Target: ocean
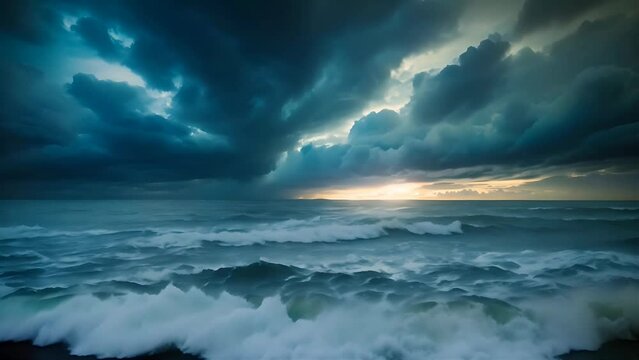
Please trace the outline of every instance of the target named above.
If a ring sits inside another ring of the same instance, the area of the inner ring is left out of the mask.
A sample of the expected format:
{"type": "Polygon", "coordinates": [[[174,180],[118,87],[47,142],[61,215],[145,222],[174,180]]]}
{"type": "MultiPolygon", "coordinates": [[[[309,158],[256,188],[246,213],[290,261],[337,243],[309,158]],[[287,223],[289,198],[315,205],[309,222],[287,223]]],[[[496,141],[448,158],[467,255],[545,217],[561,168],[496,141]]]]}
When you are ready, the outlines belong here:
{"type": "Polygon", "coordinates": [[[636,339],[639,334],[639,202],[447,201],[115,201],[2,201],[0,207],[0,341],[28,341],[38,346],[63,344],[71,354],[122,358],[152,353],[171,348],[206,359],[552,359],[573,350],[594,350],[610,340],[636,339]]]}

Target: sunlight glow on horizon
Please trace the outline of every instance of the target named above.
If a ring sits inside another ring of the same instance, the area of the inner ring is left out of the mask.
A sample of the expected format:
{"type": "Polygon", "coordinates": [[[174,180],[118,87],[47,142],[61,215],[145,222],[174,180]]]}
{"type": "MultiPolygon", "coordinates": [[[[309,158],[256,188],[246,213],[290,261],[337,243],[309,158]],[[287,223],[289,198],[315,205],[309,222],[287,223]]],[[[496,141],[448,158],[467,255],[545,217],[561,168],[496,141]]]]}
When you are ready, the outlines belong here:
{"type": "Polygon", "coordinates": [[[455,183],[448,189],[432,189],[434,182],[404,182],[385,184],[373,186],[321,189],[315,192],[299,195],[297,199],[355,200],[456,200],[489,198],[510,199],[519,199],[524,197],[521,192],[517,192],[517,187],[542,179],[534,179],[517,179],[473,181],[455,183]]]}
{"type": "Polygon", "coordinates": [[[342,200],[398,200],[419,199],[426,198],[426,194],[423,188],[426,183],[414,182],[408,183],[400,183],[388,184],[380,186],[363,187],[359,187],[339,189],[329,189],[316,193],[299,196],[298,199],[319,199],[342,200]]]}

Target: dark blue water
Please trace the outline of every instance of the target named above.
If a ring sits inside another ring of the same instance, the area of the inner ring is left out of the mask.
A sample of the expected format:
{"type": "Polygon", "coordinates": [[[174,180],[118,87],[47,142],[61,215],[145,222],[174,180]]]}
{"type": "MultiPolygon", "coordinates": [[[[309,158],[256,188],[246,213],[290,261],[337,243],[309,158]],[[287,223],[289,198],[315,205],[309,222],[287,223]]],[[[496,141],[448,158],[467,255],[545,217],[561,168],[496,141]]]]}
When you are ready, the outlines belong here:
{"type": "Polygon", "coordinates": [[[639,334],[639,202],[385,202],[301,201],[248,202],[186,201],[7,201],[0,203],[0,340],[30,340],[39,345],[65,342],[73,353],[125,358],[172,346],[209,359],[426,359],[548,359],[573,349],[595,349],[607,340],[633,338],[639,334]]]}

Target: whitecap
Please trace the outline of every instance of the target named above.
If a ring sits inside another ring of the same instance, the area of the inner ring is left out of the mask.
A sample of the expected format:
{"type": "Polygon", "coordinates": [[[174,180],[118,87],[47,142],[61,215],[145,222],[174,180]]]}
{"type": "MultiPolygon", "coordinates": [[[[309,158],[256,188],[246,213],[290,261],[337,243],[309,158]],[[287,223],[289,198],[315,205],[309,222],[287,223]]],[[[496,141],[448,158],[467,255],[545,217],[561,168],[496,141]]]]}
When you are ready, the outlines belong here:
{"type": "Polygon", "coordinates": [[[294,358],[317,359],[370,359],[397,356],[408,360],[428,358],[501,359],[547,359],[574,349],[595,349],[608,339],[629,337],[632,329],[639,327],[638,288],[626,288],[607,291],[582,290],[555,297],[534,299],[512,306],[492,308],[473,302],[461,307],[440,303],[428,311],[410,312],[385,302],[345,302],[321,312],[312,320],[302,319],[294,321],[288,316],[286,305],[277,297],[266,298],[258,308],[241,298],[224,293],[215,299],[196,289],[182,291],[170,285],[158,294],[129,294],[102,299],[86,295],[74,297],[56,306],[48,308],[36,306],[22,296],[0,300],[0,340],[33,340],[38,346],[62,342],[69,344],[72,354],[105,357],[130,357],[173,345],[186,352],[200,355],[208,359],[271,359],[294,358]]]}
{"type": "Polygon", "coordinates": [[[172,247],[198,247],[202,241],[213,241],[232,246],[242,246],[269,243],[286,243],[290,242],[301,243],[332,242],[363,239],[373,239],[388,235],[388,230],[402,230],[418,235],[450,235],[463,233],[461,221],[454,221],[448,224],[438,224],[427,221],[408,223],[398,220],[384,220],[367,224],[346,224],[334,222],[321,222],[320,217],[306,221],[292,220],[270,224],[260,224],[244,230],[179,231],[166,232],[152,237],[138,238],[133,241],[134,245],[143,246],[172,247]]]}

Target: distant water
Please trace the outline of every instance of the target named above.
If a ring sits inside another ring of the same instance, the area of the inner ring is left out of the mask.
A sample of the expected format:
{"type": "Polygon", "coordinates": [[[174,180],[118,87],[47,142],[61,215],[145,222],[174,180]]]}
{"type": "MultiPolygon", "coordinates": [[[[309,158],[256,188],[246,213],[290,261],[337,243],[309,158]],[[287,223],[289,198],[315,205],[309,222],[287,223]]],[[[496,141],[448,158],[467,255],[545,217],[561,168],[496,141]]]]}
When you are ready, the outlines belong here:
{"type": "Polygon", "coordinates": [[[31,340],[38,346],[65,342],[73,354],[106,357],[129,357],[172,347],[209,359],[548,359],[573,349],[595,349],[607,340],[636,338],[639,333],[639,202],[351,202],[315,201],[239,202],[191,201],[5,201],[0,203],[0,340],[31,340]]]}

